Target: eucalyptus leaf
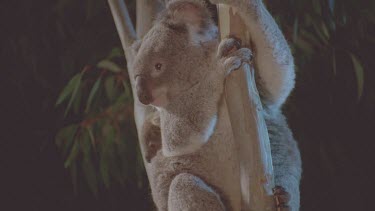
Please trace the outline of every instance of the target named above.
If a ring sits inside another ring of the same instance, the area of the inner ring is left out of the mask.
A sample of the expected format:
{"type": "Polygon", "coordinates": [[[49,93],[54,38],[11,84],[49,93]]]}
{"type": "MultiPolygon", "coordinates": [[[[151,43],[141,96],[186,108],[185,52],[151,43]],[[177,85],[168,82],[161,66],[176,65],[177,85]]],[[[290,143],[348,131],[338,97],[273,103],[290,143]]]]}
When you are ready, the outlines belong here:
{"type": "Polygon", "coordinates": [[[78,91],[81,85],[81,81],[83,74],[83,72],[82,72],[78,74],[77,77],[72,85],[73,87],[74,85],[74,88],[71,96],[67,107],[65,112],[65,116],[66,116],[73,102],[74,101],[78,91]]]}
{"type": "Polygon", "coordinates": [[[363,93],[364,83],[364,69],[360,61],[357,56],[356,57],[353,53],[349,52],[349,54],[351,58],[353,65],[354,70],[355,72],[357,83],[357,100],[359,101],[361,98],[363,93]]]}
{"type": "Polygon", "coordinates": [[[72,104],[73,110],[73,111],[75,114],[79,114],[81,106],[82,97],[83,95],[83,91],[81,87],[77,90],[77,91],[75,99],[72,104]]]}
{"type": "Polygon", "coordinates": [[[89,157],[84,157],[84,159],[82,165],[82,169],[88,185],[90,189],[94,194],[96,197],[98,193],[98,184],[95,167],[92,161],[89,157]]]}
{"type": "Polygon", "coordinates": [[[303,29],[299,31],[298,41],[300,39],[301,39],[305,41],[307,45],[316,47],[317,48],[321,48],[322,46],[321,42],[319,40],[315,35],[310,32],[306,30],[303,29]]]}
{"type": "Polygon", "coordinates": [[[114,47],[116,48],[113,48],[107,58],[110,59],[116,58],[118,57],[122,57],[124,56],[124,52],[123,52],[122,48],[118,47],[114,47]]]}
{"type": "Polygon", "coordinates": [[[311,42],[306,41],[308,40],[303,39],[303,37],[299,36],[297,40],[295,46],[296,44],[296,47],[300,48],[303,52],[304,53],[308,55],[309,55],[313,54],[314,50],[312,44],[311,46],[311,42]]]}
{"type": "Polygon", "coordinates": [[[126,100],[132,99],[132,95],[131,88],[129,83],[126,83],[126,81],[122,81],[122,84],[124,88],[124,92],[126,97],[126,100]]]}
{"type": "Polygon", "coordinates": [[[323,22],[319,20],[320,21],[316,20],[312,22],[313,24],[314,30],[316,33],[321,42],[322,45],[325,46],[329,45],[327,33],[329,32],[327,30],[326,32],[323,26],[325,26],[323,22]]]}
{"type": "Polygon", "coordinates": [[[330,38],[330,33],[325,23],[322,21],[321,24],[321,28],[326,40],[330,38]]]}
{"type": "Polygon", "coordinates": [[[102,79],[103,78],[99,77],[94,84],[90,92],[87,102],[85,111],[87,114],[90,110],[91,105],[94,98],[95,97],[98,90],[101,84],[102,79]]]}
{"type": "Polygon", "coordinates": [[[114,73],[120,73],[122,70],[122,68],[115,63],[109,60],[104,59],[106,60],[101,60],[97,65],[98,68],[102,68],[110,71],[114,73]]]}
{"type": "Polygon", "coordinates": [[[116,131],[114,127],[110,124],[106,124],[108,125],[105,125],[104,130],[104,134],[103,134],[105,137],[104,142],[107,142],[105,143],[109,145],[107,146],[112,146],[115,142],[116,135],[116,131]]]}
{"type": "Polygon", "coordinates": [[[74,90],[76,85],[81,78],[81,74],[79,73],[72,77],[71,79],[60,94],[56,102],[56,105],[58,105],[62,103],[64,101],[72,94],[74,90]]]}
{"type": "Polygon", "coordinates": [[[65,168],[67,168],[71,166],[71,165],[75,160],[79,152],[79,142],[76,138],[73,145],[73,146],[71,150],[70,154],[64,163],[65,168]]]}
{"type": "Polygon", "coordinates": [[[82,133],[80,141],[81,143],[81,148],[83,153],[84,159],[89,159],[91,155],[91,143],[90,136],[88,130],[82,130],[82,133]]]}
{"type": "Polygon", "coordinates": [[[85,128],[87,129],[90,140],[92,146],[96,153],[96,146],[95,137],[93,132],[92,127],[88,126],[90,127],[85,128]]]}
{"type": "Polygon", "coordinates": [[[87,131],[84,131],[80,140],[82,144],[83,158],[82,169],[88,185],[91,191],[96,195],[98,192],[98,185],[96,176],[96,172],[92,157],[91,144],[91,137],[89,130],[85,130],[87,131]]]}
{"type": "Polygon", "coordinates": [[[99,162],[101,176],[103,180],[103,182],[106,188],[109,188],[110,186],[110,178],[108,162],[108,156],[104,155],[101,155],[100,158],[100,164],[99,162]]]}
{"type": "Polygon", "coordinates": [[[79,126],[78,124],[73,124],[60,129],[60,130],[57,134],[55,140],[56,145],[62,150],[62,155],[65,157],[69,148],[71,146],[76,134],[77,130],[79,126]]]}
{"type": "Polygon", "coordinates": [[[105,91],[108,98],[110,102],[112,102],[115,96],[115,81],[114,76],[108,76],[105,80],[104,84],[105,88],[105,91]]]}

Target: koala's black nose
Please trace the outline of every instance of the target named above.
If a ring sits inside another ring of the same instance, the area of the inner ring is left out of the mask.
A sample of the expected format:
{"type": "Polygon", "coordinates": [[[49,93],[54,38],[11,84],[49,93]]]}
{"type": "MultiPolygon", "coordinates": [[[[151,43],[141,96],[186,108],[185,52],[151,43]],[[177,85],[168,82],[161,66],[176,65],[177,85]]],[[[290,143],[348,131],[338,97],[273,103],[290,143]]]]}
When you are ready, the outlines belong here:
{"type": "Polygon", "coordinates": [[[147,105],[151,103],[153,99],[152,96],[150,89],[149,90],[148,79],[145,77],[140,75],[135,77],[135,86],[138,98],[141,103],[147,105]]]}

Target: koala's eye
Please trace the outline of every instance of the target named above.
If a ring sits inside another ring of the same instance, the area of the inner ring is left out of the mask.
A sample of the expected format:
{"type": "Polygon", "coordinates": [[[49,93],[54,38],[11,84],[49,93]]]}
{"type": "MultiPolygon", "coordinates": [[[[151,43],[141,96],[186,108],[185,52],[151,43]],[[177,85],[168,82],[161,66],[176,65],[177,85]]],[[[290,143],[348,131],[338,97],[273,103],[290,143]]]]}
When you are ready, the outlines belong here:
{"type": "Polygon", "coordinates": [[[161,63],[157,63],[155,66],[156,71],[157,70],[161,70],[162,64],[161,63]]]}

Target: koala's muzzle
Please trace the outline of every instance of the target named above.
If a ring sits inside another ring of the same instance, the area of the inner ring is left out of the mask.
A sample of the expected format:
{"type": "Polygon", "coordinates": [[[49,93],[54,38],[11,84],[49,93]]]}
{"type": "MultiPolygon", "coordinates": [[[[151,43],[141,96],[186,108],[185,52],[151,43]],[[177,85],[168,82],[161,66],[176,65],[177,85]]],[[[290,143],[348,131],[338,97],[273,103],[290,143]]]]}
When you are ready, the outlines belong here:
{"type": "Polygon", "coordinates": [[[150,104],[153,100],[153,99],[149,85],[149,80],[147,77],[140,75],[139,75],[135,77],[135,85],[136,91],[138,98],[141,103],[146,105],[150,104]]]}

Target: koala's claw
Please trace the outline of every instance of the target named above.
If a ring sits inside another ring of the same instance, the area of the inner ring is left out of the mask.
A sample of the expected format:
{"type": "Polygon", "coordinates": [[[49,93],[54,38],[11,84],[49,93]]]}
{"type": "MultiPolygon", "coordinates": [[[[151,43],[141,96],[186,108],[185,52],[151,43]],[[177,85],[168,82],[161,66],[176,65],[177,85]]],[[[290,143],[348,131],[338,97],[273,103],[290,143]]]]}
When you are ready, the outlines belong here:
{"type": "Polygon", "coordinates": [[[223,64],[224,70],[226,75],[230,73],[230,72],[239,68],[240,68],[243,63],[251,63],[252,57],[252,53],[250,49],[246,48],[241,48],[241,41],[237,39],[233,38],[229,38],[225,39],[219,44],[217,56],[219,59],[223,64]]]}
{"type": "Polygon", "coordinates": [[[276,211],[290,211],[290,207],[287,205],[290,199],[290,195],[284,188],[280,186],[275,186],[277,187],[273,188],[273,193],[275,201],[276,207],[276,211]]]}

